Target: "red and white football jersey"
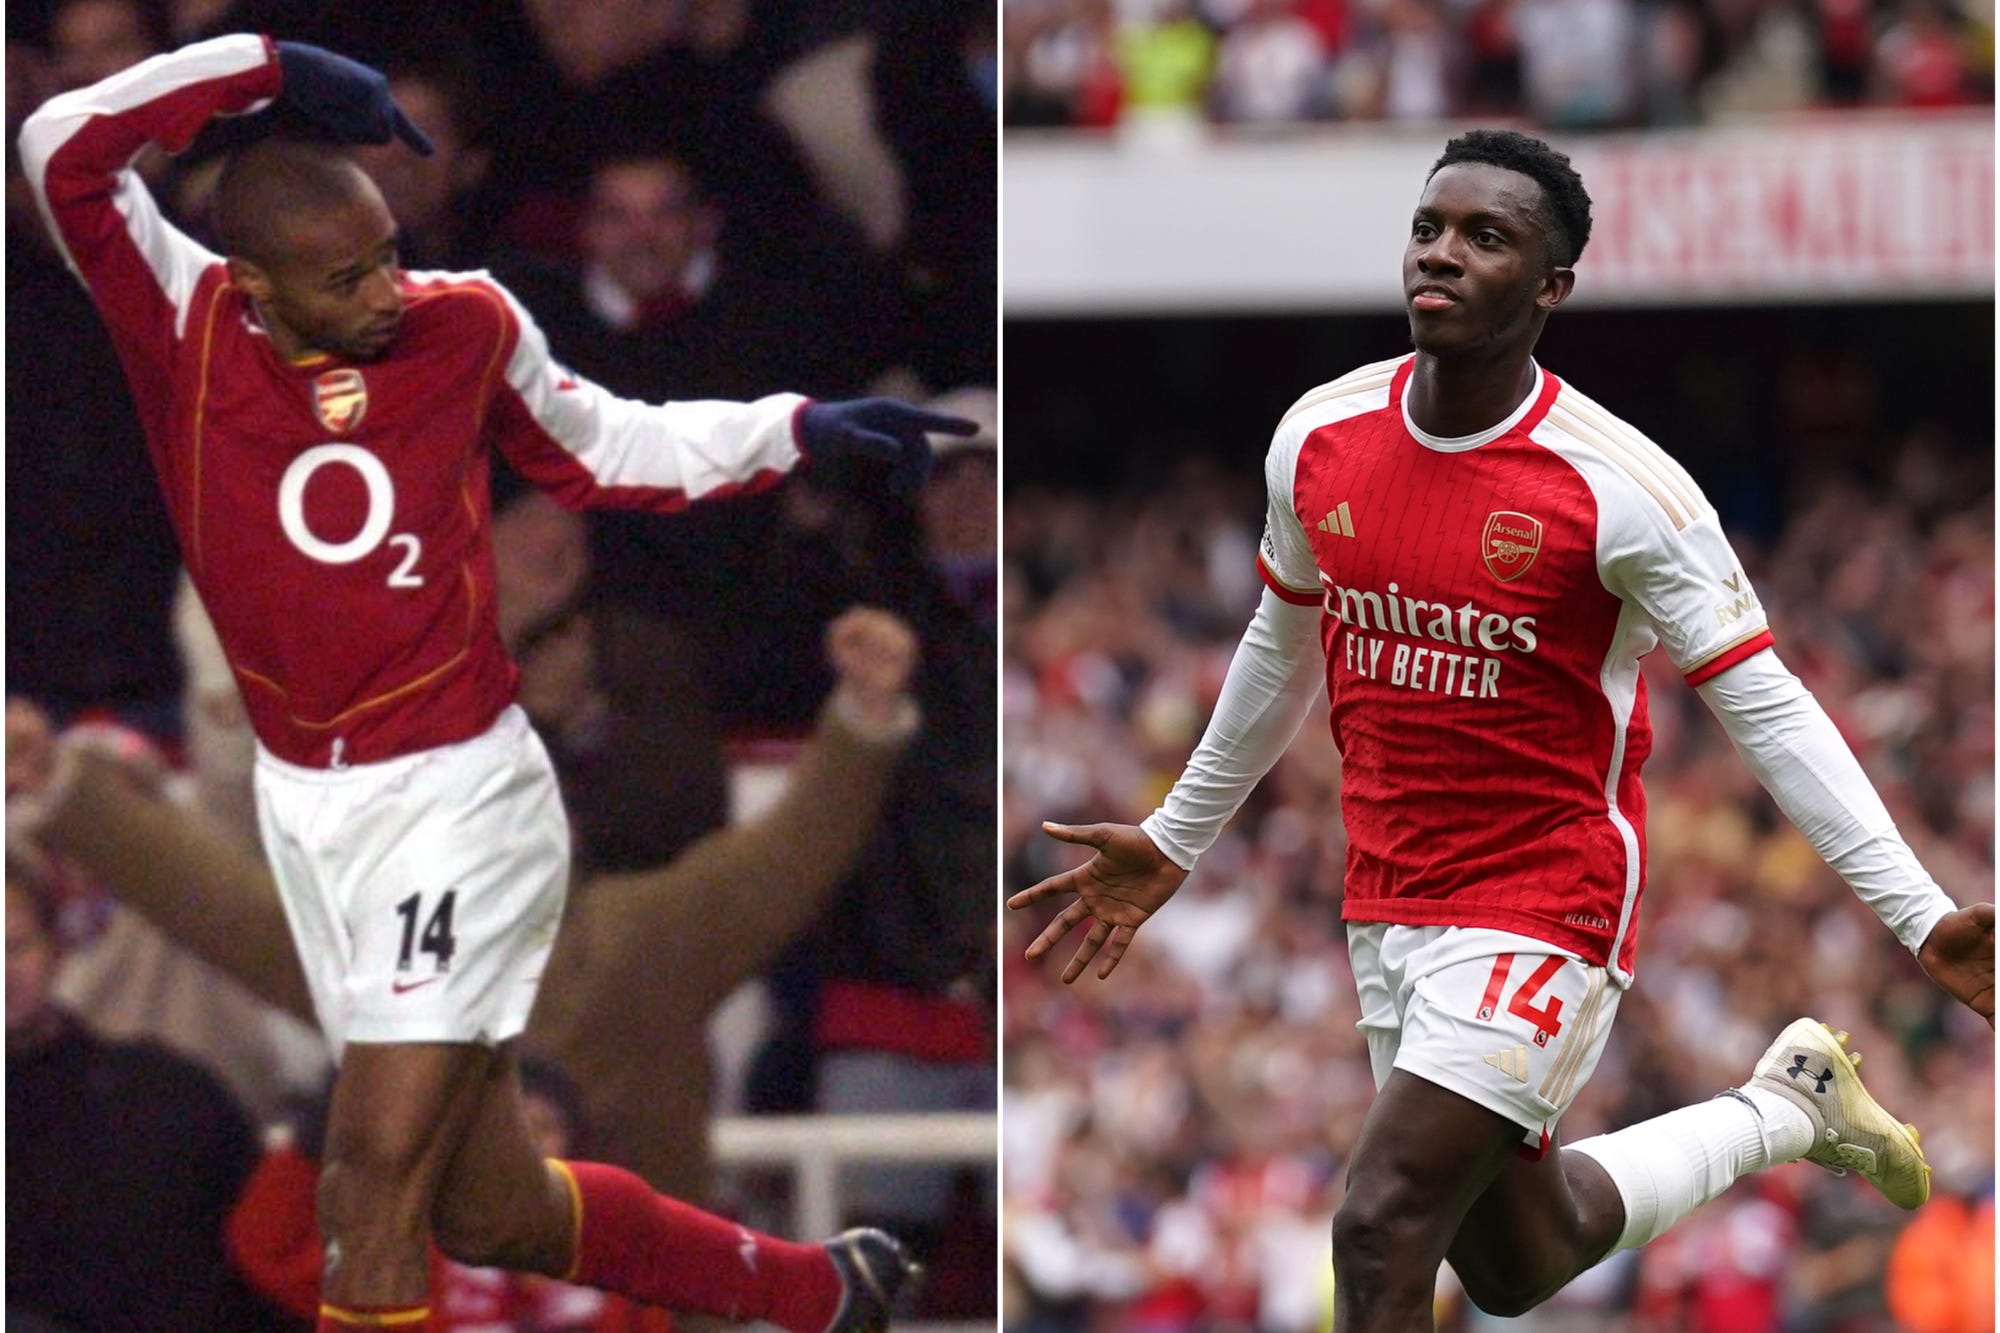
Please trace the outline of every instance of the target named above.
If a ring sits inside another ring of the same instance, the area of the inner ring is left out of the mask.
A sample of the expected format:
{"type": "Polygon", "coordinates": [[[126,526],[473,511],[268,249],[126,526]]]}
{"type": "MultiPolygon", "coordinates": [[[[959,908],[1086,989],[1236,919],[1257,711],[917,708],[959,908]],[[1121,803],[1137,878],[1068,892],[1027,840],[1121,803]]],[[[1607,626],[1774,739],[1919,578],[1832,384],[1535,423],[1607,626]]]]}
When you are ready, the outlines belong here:
{"type": "Polygon", "coordinates": [[[1266,462],[1270,509],[1259,565],[1268,585],[1290,602],[1321,605],[1333,734],[1343,757],[1342,804],[1348,843],[1344,919],[1500,928],[1544,939],[1629,977],[1644,879],[1644,798],[1638,771],[1652,744],[1639,658],[1660,643],[1692,685],[1772,644],[1765,615],[1703,495],[1683,470],[1646,438],[1540,368],[1534,392],[1508,420],[1475,436],[1445,440],[1419,431],[1402,404],[1413,357],[1367,366],[1303,396],[1281,421],[1266,462]]]}
{"type": "Polygon", "coordinates": [[[276,352],[223,261],[167,223],[129,163],[150,142],[178,152],[214,117],[255,111],[279,93],[281,70],[267,41],[242,35],[191,45],[44,105],[22,129],[22,160],[53,231],[107,322],[126,369],[186,563],[232,665],[258,738],[277,757],[302,766],[371,762],[466,739],[483,731],[513,696],[517,676],[497,633],[488,487],[491,448],[564,504],[678,510],[692,501],[767,488],[800,462],[791,420],[804,398],[784,393],[748,403],[691,402],[654,406],[622,400],[559,367],[527,313],[485,274],[404,273],[405,319],[387,354],[367,363],[326,356],[292,364],[276,352]]]}

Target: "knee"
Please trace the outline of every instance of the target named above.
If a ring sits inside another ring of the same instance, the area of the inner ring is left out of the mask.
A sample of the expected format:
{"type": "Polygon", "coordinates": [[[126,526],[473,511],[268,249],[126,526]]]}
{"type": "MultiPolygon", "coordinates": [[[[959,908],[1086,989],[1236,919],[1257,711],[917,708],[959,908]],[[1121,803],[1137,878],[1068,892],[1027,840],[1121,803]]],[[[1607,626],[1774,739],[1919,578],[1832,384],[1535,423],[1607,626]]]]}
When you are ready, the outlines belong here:
{"type": "Polygon", "coordinates": [[[1454,1268],[1468,1300],[1485,1314],[1498,1318],[1517,1318],[1537,1307],[1553,1293],[1553,1288],[1546,1290],[1532,1281],[1532,1275],[1522,1272],[1491,1273],[1459,1270],[1454,1268]]]}
{"type": "Polygon", "coordinates": [[[1358,1281],[1365,1281],[1367,1274],[1381,1264],[1387,1247],[1387,1239],[1382,1230],[1350,1194],[1337,1210],[1332,1222],[1332,1254],[1337,1283],[1345,1289],[1358,1281]]]}
{"type": "Polygon", "coordinates": [[[1351,1189],[1334,1216],[1332,1227],[1332,1250],[1336,1286],[1351,1299],[1365,1303],[1388,1294],[1407,1275],[1404,1271],[1419,1252],[1410,1212],[1394,1206],[1386,1192],[1358,1192],[1351,1189]]]}
{"type": "Polygon", "coordinates": [[[433,1211],[431,1222],[433,1238],[439,1250],[453,1261],[467,1266],[531,1269],[529,1245],[517,1220],[462,1206],[452,1206],[441,1198],[433,1211]]]}
{"type": "Polygon", "coordinates": [[[430,1213],[431,1234],[439,1250],[457,1263],[478,1267],[500,1267],[561,1277],[569,1264],[573,1247],[569,1215],[551,1208],[545,1192],[526,1185],[503,1205],[491,1193],[465,1195],[448,1189],[440,1193],[430,1213]]]}
{"type": "Polygon", "coordinates": [[[1575,1246],[1554,1244],[1550,1234],[1530,1224],[1516,1230],[1504,1244],[1474,1244],[1462,1235],[1451,1251],[1450,1261],[1468,1300],[1484,1313],[1497,1317],[1516,1318],[1540,1305],[1569,1282],[1585,1266],[1574,1263],[1575,1246]]]}

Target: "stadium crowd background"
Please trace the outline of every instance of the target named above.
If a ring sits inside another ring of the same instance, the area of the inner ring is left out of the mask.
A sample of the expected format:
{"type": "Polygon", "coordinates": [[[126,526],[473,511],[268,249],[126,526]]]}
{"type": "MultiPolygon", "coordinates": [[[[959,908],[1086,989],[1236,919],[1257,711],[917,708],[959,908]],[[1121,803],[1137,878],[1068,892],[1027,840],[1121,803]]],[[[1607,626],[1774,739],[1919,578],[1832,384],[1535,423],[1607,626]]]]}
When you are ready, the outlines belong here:
{"type": "MultiPolygon", "coordinates": [[[[25,0],[7,5],[7,672],[10,799],[45,780],[49,738],[78,725],[116,727],[125,754],[238,838],[247,836],[241,777],[218,757],[242,731],[228,676],[176,595],[178,563],[133,409],[100,321],[43,236],[12,148],[21,120],[44,99],[206,34],[247,30],[316,43],[379,66],[439,154],[361,150],[401,223],[405,267],[489,269],[524,300],[563,361],[617,392],[643,399],[747,398],[787,388],[830,399],[881,392],[979,416],[989,429],[941,456],[922,497],[889,496],[867,475],[822,469],[761,496],[674,518],[560,515],[508,476],[495,479],[497,556],[518,603],[502,619],[524,674],[523,701],[552,748],[576,827],[580,875],[656,868],[730,815],[733,775],[774,770],[812,725],[832,679],[821,644],[827,623],[857,601],[889,608],[920,636],[916,694],[927,719],[892,781],[870,842],[824,915],[768,971],[751,1043],[723,1053],[735,1080],[713,1092],[718,1110],[992,1108],[994,707],[996,19],[989,5],[898,0],[611,0],[582,7],[553,0],[380,0],[331,6],[295,0],[25,0]]],[[[56,997],[113,1038],[163,1039],[229,1088],[241,1147],[320,1086],[314,1039],[270,1015],[176,1023],[227,989],[154,938],[137,944],[162,989],[138,998],[119,909],[95,886],[58,873],[56,997]]],[[[848,1201],[933,1250],[932,1314],[991,1315],[991,1194],[973,1176],[910,1208],[854,1182],[848,1201]]],[[[139,166],[178,224],[206,238],[205,199],[232,136],[226,124],[171,161],[152,153],[139,166]]],[[[77,1105],[37,1103],[9,1008],[9,1126],[96,1125],[77,1105]]],[[[31,1309],[17,1260],[53,1252],[32,1211],[9,1209],[8,1322],[31,1309]]],[[[64,1160],[23,1160],[10,1133],[9,1198],[56,1199],[64,1160]]],[[[233,1188],[253,1152],[212,1154],[202,1191],[233,1188]]],[[[128,1263],[137,1270],[167,1251],[140,1233],[128,1263]]],[[[705,1053],[660,1079],[706,1074],[705,1053]]]]}
{"type": "Polygon", "coordinates": [[[1209,120],[1251,133],[1317,121],[1427,122],[1462,117],[1521,117],[1561,130],[1678,125],[1751,114],[1863,105],[1925,108],[1984,103],[1992,100],[1993,16],[1990,4],[1932,0],[1330,0],[1004,0],[1005,118],[1008,126],[1110,127],[1145,122],[1209,120]]]}
{"type": "MultiPolygon", "coordinates": [[[[1003,892],[1014,892],[1073,861],[1039,822],[1136,821],[1155,807],[1197,740],[1256,597],[1263,447],[1285,406],[1312,386],[1409,347],[1390,266],[1377,289],[1354,277],[1353,251],[1377,252],[1343,209],[1342,162],[1406,149],[1414,173],[1458,127],[1497,123],[1550,131],[1561,148],[1615,143],[1640,161],[1650,140],[1698,155],[1702,131],[1913,123],[1993,100],[1991,6],[1917,0],[1002,0],[1007,162],[1035,163],[1009,208],[1075,207],[1081,177],[1144,181],[1163,219],[1081,220],[1044,255],[1007,254],[1008,448],[1003,545],[1003,892]],[[1259,246],[1341,273],[1339,309],[1317,311],[1273,276],[1259,246]],[[1203,180],[1238,183],[1245,163],[1275,163],[1236,235],[1203,180]],[[1242,264],[1259,280],[1234,306],[1228,277],[1242,264]],[[1281,171],[1322,173],[1288,195],[1281,171]],[[1048,277],[1089,285],[1101,309],[1048,277]]],[[[1295,745],[1109,982],[1056,980],[1067,945],[1038,967],[1019,959],[1046,914],[1003,926],[1003,1323],[1014,1333],[1309,1333],[1330,1320],[1329,1232],[1350,1148],[1373,1091],[1340,924],[1339,766],[1320,705],[1295,745]]],[[[1847,735],[1922,860],[1960,903],[1993,898],[1993,308],[1986,275],[1920,302],[1883,281],[1861,302],[1751,274],[1748,295],[1605,294],[1584,255],[1576,305],[1551,319],[1539,359],[1682,459],[1720,510],[1773,622],[1779,649],[1847,735]]],[[[1606,1055],[1562,1129],[1572,1139],[1633,1122],[1739,1084],[1778,1028],[1805,1012],[1852,1031],[1873,1090],[1921,1128],[1936,1174],[1933,1202],[1905,1216],[1860,1185],[1796,1164],[1751,1178],[1650,1247],[1606,1263],[1518,1322],[1484,1318],[1442,1280],[1439,1328],[1661,1333],[1989,1333],[1993,1328],[1993,1034],[1932,990],[1910,958],[1780,816],[1704,709],[1655,655],[1646,665],[1657,745],[1647,767],[1651,859],[1637,970],[1606,1055]]],[[[1769,229],[1751,207],[1733,218],[1639,196],[1622,211],[1673,227],[1769,229]]]]}
{"type": "MultiPolygon", "coordinates": [[[[1052,969],[1018,962],[1039,921],[1011,921],[1007,933],[1004,1109],[1011,1329],[1316,1329],[1325,1319],[1319,1272],[1348,1148],[1373,1091],[1339,921],[1338,771],[1321,705],[1290,753],[1107,984],[1059,985],[1052,969]]],[[[1939,1199],[1910,1219],[1858,1184],[1795,1165],[1749,1180],[1657,1244],[1605,1267],[1520,1325],[1531,1328],[1953,1330],[1992,1327],[1992,1033],[1932,990],[1905,952],[1777,813],[1698,700],[1654,654],[1646,663],[1658,747],[1646,768],[1652,852],[1636,986],[1627,995],[1605,1060],[1563,1125],[1570,1138],[1629,1123],[1739,1083],[1778,1027],[1805,1012],[1852,1030],[1876,1095],[1921,1126],[1939,1199]],[[1957,1300],[1940,1275],[1962,1280],[1980,1317],[1917,1314],[1957,1300]],[[1978,1225],[1952,1235],[1960,1209],[1978,1225]]],[[[1960,902],[1991,898],[1993,883],[1993,437],[1879,409],[1882,383],[1859,345],[1792,352],[1771,396],[1755,468],[1697,456],[1695,474],[1722,507],[1788,661],[1849,737],[1924,863],[1960,902]]],[[[1157,459],[1096,468],[1074,445],[1038,451],[1035,426],[1115,429],[1075,400],[1012,416],[1004,551],[1004,862],[1010,891],[1064,865],[1064,849],[1037,833],[1039,819],[1136,821],[1157,803],[1195,742],[1260,587],[1252,564],[1263,513],[1256,441],[1190,442],[1224,413],[1182,422],[1157,459]]],[[[1972,329],[1966,400],[1991,402],[1991,343],[1972,329]]],[[[1674,383],[1702,354],[1664,337],[1650,378],[1674,383]]],[[[1600,337],[1555,320],[1542,358],[1561,372],[1563,342],[1600,337]]],[[[1136,408],[1120,438],[1162,439],[1136,408]]],[[[1624,404],[1615,387],[1581,380],[1600,401],[1624,404]]],[[[1646,332],[1611,332],[1628,355],[1646,332]]]]}
{"type": "MultiPolygon", "coordinates": [[[[1111,983],[1061,983],[1018,956],[1045,916],[1008,922],[1004,956],[1006,1325],[1015,1331],[1323,1328],[1328,1221],[1372,1085],[1339,927],[1338,771],[1322,706],[1175,900],[1144,930],[1111,983]]],[[[1646,663],[1657,747],[1647,766],[1651,860],[1637,971],[1605,1059],[1563,1126],[1568,1138],[1616,1127],[1739,1084],[1774,1032],[1803,1012],[1851,1029],[1877,1096],[1919,1125],[1937,1174],[1934,1202],[1908,1217],[1853,1181],[1794,1165],[1750,1179],[1657,1244],[1604,1266],[1516,1326],[1543,1329],[1964,1333],[1992,1327],[1993,1040],[1987,1027],[1934,992],[1909,957],[1779,815],[1698,700],[1654,654],[1646,663]]],[[[1990,899],[1993,887],[1992,307],[1962,304],[1825,310],[1567,312],[1551,321],[1540,358],[1681,455],[1722,512],[1774,625],[1780,653],[1831,711],[1926,865],[1960,902],[1990,899]],[[1916,369],[1897,346],[1919,336],[1941,359],[1916,369]]],[[[1003,587],[1003,878],[1012,892],[1069,862],[1038,821],[1136,820],[1154,808],[1197,738],[1260,586],[1252,563],[1262,521],[1261,453],[1272,422],[1308,386],[1407,345],[1400,317],[1009,322],[1010,385],[1033,380],[1041,392],[1010,397],[1003,587]],[[1114,351],[1070,372],[1085,342],[1114,351]]],[[[1487,1327],[1447,1292],[1445,1328],[1487,1327]]]]}

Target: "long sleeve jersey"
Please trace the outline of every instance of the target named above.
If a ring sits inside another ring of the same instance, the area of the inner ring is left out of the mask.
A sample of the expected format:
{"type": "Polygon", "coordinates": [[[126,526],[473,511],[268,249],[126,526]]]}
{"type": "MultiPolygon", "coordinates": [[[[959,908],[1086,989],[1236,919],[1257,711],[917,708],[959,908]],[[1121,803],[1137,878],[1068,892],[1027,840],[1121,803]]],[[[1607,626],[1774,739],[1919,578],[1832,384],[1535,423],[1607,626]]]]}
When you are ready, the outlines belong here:
{"type": "Polygon", "coordinates": [[[326,354],[296,363],[279,354],[224,260],[169,224],[130,164],[148,144],[178,152],[214,117],[256,112],[280,94],[283,76],[273,45],[258,36],[230,36],[189,46],[47,102],[21,129],[21,158],[48,225],[108,325],[126,371],[185,561],[227,653],[260,743],[282,760],[309,766],[378,761],[476,736],[513,697],[517,675],[497,632],[488,484],[492,449],[564,505],[633,507],[662,512],[771,486],[802,461],[792,423],[802,397],[780,393],[748,403],[691,402],[650,405],[623,400],[562,368],[526,311],[485,273],[401,272],[405,316],[387,351],[366,362],[326,354]]]}
{"type": "Polygon", "coordinates": [[[1282,420],[1267,458],[1268,517],[1258,567],[1270,590],[1240,647],[1209,728],[1181,781],[1142,827],[1175,863],[1190,868],[1299,729],[1321,668],[1342,765],[1341,812],[1348,839],[1342,911],[1348,921],[1489,927],[1533,935],[1608,968],[1621,985],[1633,974],[1646,869],[1643,763],[1652,746],[1641,658],[1657,646],[1709,704],[1769,792],[1827,860],[1913,951],[1953,904],[1917,863],[1864,774],[1808,691],[1778,663],[1764,610],[1697,484],[1653,442],[1544,370],[1514,415],[1477,435],[1448,440],[1421,432],[1403,404],[1412,358],[1372,364],[1304,396],[1282,420]]]}

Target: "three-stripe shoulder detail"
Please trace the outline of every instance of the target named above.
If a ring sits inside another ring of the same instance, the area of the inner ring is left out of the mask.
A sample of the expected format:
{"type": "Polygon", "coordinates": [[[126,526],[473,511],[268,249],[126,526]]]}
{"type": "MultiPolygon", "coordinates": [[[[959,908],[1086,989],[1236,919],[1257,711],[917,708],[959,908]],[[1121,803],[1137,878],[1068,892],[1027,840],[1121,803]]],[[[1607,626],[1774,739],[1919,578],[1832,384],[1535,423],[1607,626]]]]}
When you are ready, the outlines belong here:
{"type": "Polygon", "coordinates": [[[1677,531],[1684,530],[1700,519],[1708,507],[1697,484],[1676,461],[1652,441],[1565,384],[1544,421],[1615,466],[1657,502],[1677,531]]]}
{"type": "Polygon", "coordinates": [[[1391,385],[1397,370],[1408,356],[1400,356],[1358,368],[1335,380],[1310,390],[1291,405],[1280,420],[1280,428],[1298,415],[1341,398],[1379,391],[1391,385]]]}

